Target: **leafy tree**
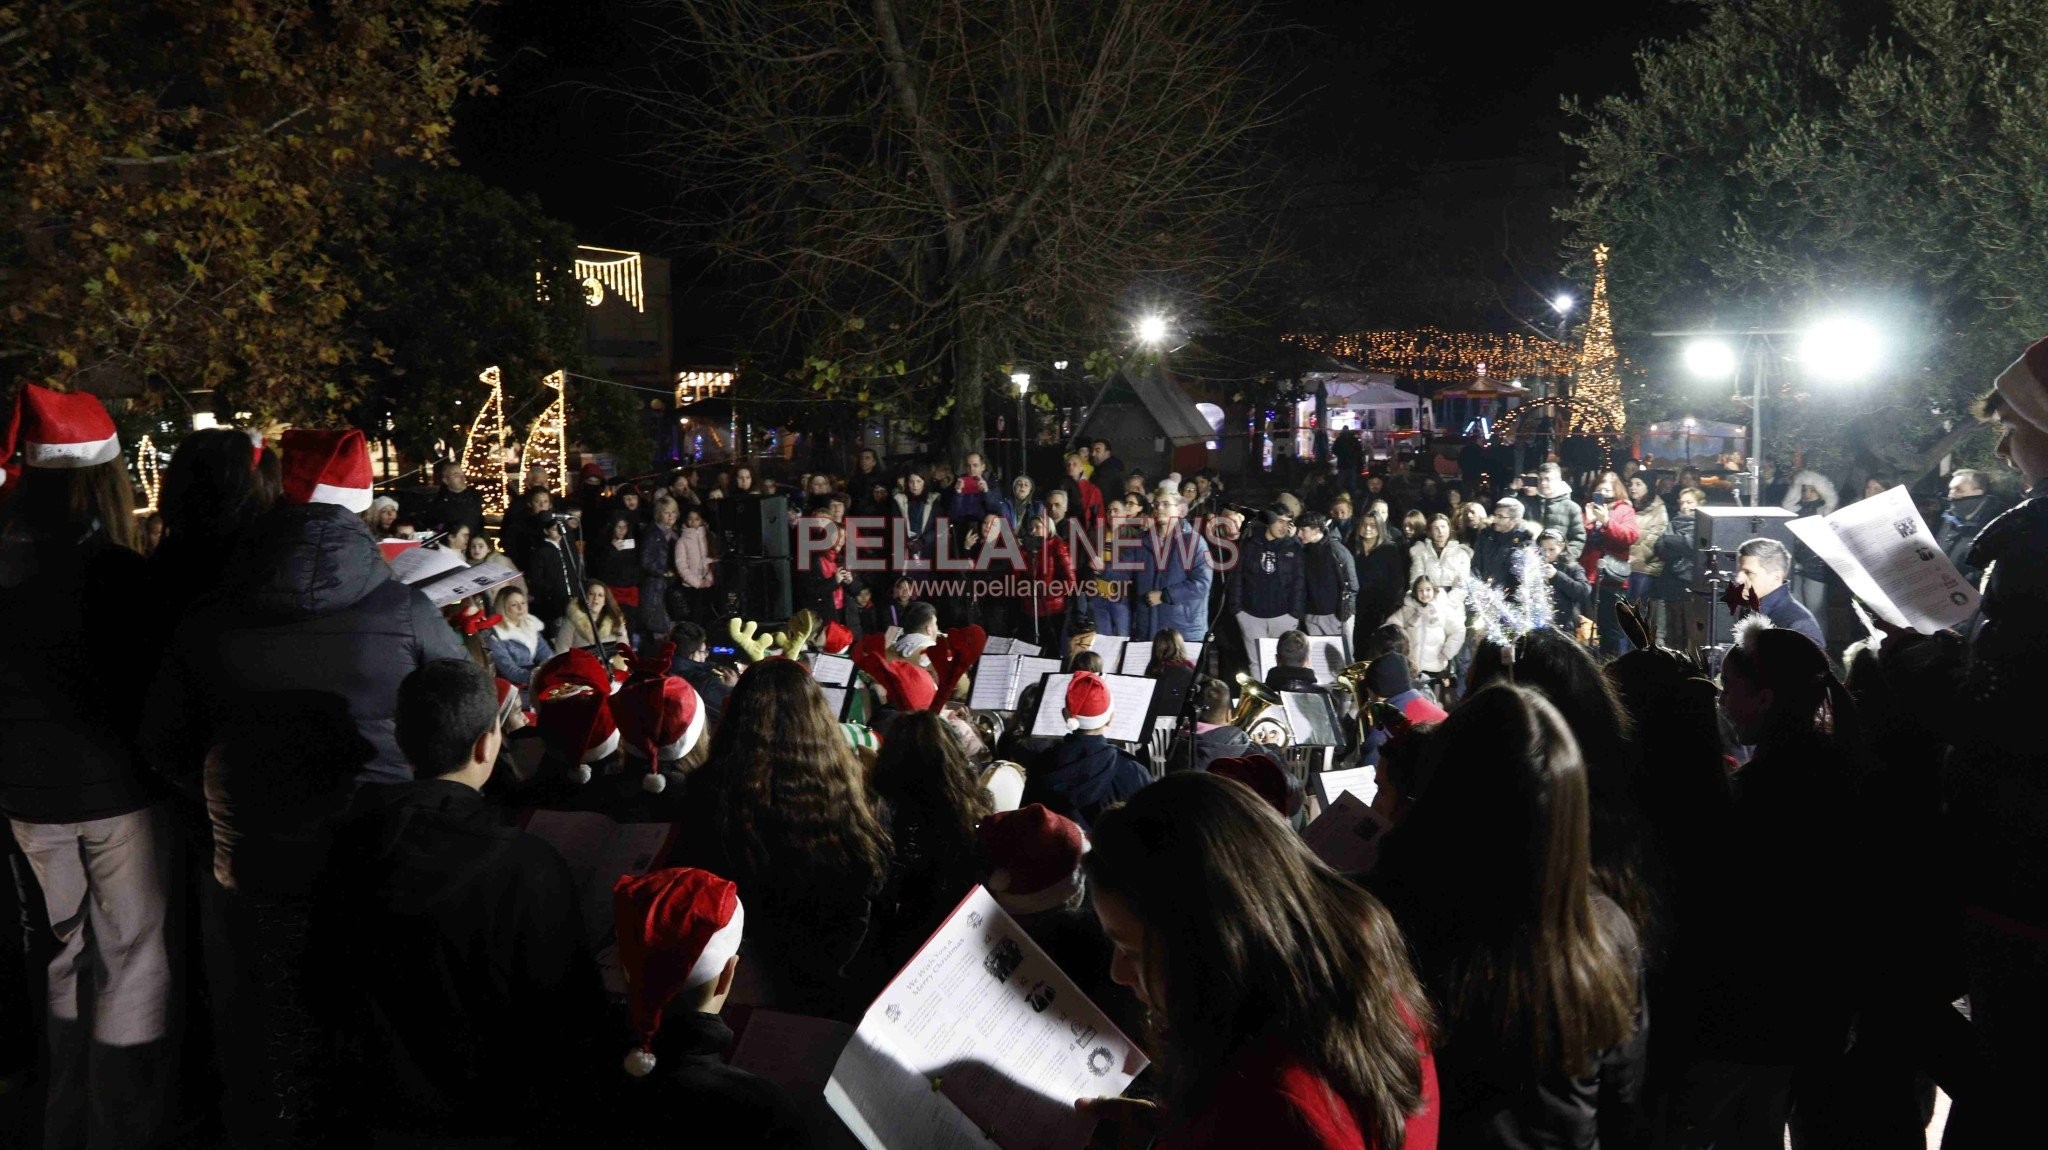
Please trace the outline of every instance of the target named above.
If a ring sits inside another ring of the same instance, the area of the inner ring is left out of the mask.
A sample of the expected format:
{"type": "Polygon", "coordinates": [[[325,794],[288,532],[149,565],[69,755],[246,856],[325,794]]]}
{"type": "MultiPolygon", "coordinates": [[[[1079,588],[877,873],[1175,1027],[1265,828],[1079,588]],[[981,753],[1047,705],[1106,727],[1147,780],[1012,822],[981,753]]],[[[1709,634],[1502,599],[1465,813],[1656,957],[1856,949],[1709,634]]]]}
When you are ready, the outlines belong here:
{"type": "MultiPolygon", "coordinates": [[[[541,400],[538,379],[556,368],[581,371],[586,322],[583,290],[573,274],[575,239],[567,226],[545,216],[536,201],[495,189],[461,173],[419,169],[360,186],[348,210],[368,229],[368,241],[331,255],[363,292],[363,300],[348,313],[342,334],[349,344],[370,351],[352,370],[356,423],[377,428],[388,414],[396,441],[411,459],[426,458],[438,439],[457,452],[485,393],[476,376],[485,365],[500,365],[506,385],[507,413],[516,424],[539,415],[541,400]]],[[[645,437],[632,391],[570,380],[571,437],[643,458],[645,437]]]]}
{"type": "MultiPolygon", "coordinates": [[[[1779,386],[1786,399],[1766,414],[1772,443],[1803,442],[1823,455],[1854,450],[1861,469],[1892,470],[1920,463],[1901,443],[1936,435],[1938,424],[1963,419],[1965,403],[2029,342],[2048,330],[2048,168],[2048,10],[2036,0],[1888,0],[1876,10],[1835,0],[1714,0],[1706,26],[1675,42],[1651,46],[1639,55],[1640,95],[1608,98],[1584,110],[1577,202],[1564,213],[1580,243],[1613,245],[1611,287],[1624,338],[1664,326],[1785,326],[1829,307],[1879,308],[1891,362],[1881,379],[1848,395],[1824,396],[1789,372],[1779,386]]],[[[1655,391],[1635,396],[1646,415],[1668,414],[1684,401],[1675,371],[1655,391]]],[[[1631,354],[1655,362],[1654,350],[1638,345],[1631,354]]]]}
{"type": "Polygon", "coordinates": [[[443,162],[455,98],[487,87],[472,71],[484,40],[467,22],[480,0],[356,0],[344,5],[291,0],[0,0],[0,213],[0,291],[6,322],[0,336],[0,362],[16,375],[114,390],[223,388],[237,405],[270,417],[318,417],[347,404],[348,313],[365,292],[335,253],[369,241],[365,220],[352,209],[351,184],[393,161],[443,162]]]}
{"type": "Polygon", "coordinates": [[[1250,264],[1242,233],[1261,219],[1245,147],[1266,116],[1262,95],[1247,84],[1242,59],[1261,31],[1257,6],[1222,0],[946,4],[929,0],[661,0],[672,25],[652,77],[629,93],[654,129],[655,157],[689,189],[676,219],[734,272],[770,339],[763,360],[791,364],[801,386],[915,423],[948,417],[955,453],[980,446],[985,392],[1005,390],[1004,364],[1069,358],[1073,350],[1127,337],[1130,319],[1155,306],[1193,319],[1217,312],[1250,264]]]}

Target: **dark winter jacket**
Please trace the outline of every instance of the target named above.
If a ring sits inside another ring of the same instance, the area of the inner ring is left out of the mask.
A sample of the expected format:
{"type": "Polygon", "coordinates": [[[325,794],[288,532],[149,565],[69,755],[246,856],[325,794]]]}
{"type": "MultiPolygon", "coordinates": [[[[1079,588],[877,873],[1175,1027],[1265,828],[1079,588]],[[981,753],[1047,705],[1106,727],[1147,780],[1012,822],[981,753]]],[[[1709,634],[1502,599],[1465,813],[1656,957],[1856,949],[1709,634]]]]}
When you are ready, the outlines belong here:
{"type": "Polygon", "coordinates": [[[622,1129],[617,1137],[598,1140],[616,1146],[658,1145],[675,1138],[676,1131],[700,1127],[716,1116],[719,1145],[737,1150],[800,1150],[813,1144],[804,1117],[783,1087],[763,1077],[727,1064],[725,1058],[734,1044],[734,1033],[718,1015],[671,1010],[654,1040],[655,1072],[642,1080],[614,1074],[622,1129]]]}
{"type": "Polygon", "coordinates": [[[436,531],[451,531],[460,526],[468,526],[473,533],[481,533],[486,526],[480,492],[475,487],[467,487],[459,494],[437,485],[427,500],[423,501],[419,513],[423,527],[436,531]]]}
{"type": "Polygon", "coordinates": [[[707,709],[707,731],[715,730],[731,690],[719,676],[711,664],[690,659],[681,654],[672,657],[670,673],[684,679],[692,686],[707,709]]]}
{"type": "Polygon", "coordinates": [[[545,525],[552,515],[531,513],[522,506],[505,514],[500,530],[499,549],[523,572],[528,566],[533,549],[543,544],[545,525]]]}
{"type": "Polygon", "coordinates": [[[1671,603],[1689,598],[1698,563],[1697,541],[1698,535],[1698,518],[1695,514],[1688,516],[1671,515],[1667,532],[1656,541],[1654,554],[1663,562],[1663,572],[1653,579],[1653,598],[1671,603]]]}
{"type": "Polygon", "coordinates": [[[568,543],[556,544],[543,539],[530,550],[527,561],[521,568],[527,583],[532,614],[543,621],[551,633],[560,624],[571,602],[582,597],[581,581],[568,543]]]}
{"type": "Polygon", "coordinates": [[[1937,543],[1971,585],[1978,585],[1982,570],[1970,562],[1970,552],[1984,528],[2012,505],[2008,502],[1987,494],[1954,501],[1943,511],[1937,533],[1937,543]]]}
{"type": "MultiPolygon", "coordinates": [[[[1512,597],[1518,586],[1519,581],[1515,556],[1531,543],[1531,537],[1522,529],[1504,532],[1489,528],[1479,533],[1474,544],[1473,574],[1476,578],[1492,584],[1512,597]]],[[[1567,550],[1565,562],[1572,562],[1575,557],[1567,550]]]]}
{"type": "Polygon", "coordinates": [[[172,779],[196,777],[209,747],[242,736],[261,738],[281,719],[251,700],[269,692],[324,693],[340,697],[377,756],[357,776],[363,782],[406,782],[412,771],[395,743],[395,707],[399,681],[429,660],[466,658],[462,643],[422,591],[395,581],[360,518],[337,505],[282,505],[259,521],[227,570],[221,588],[198,603],[178,629],[148,697],[140,744],[150,765],[172,779]]]}
{"type": "Polygon", "coordinates": [[[528,1124],[562,1111],[554,1102],[609,1079],[618,1054],[606,1048],[604,997],[570,868],[547,842],[518,830],[480,794],[462,783],[437,778],[395,788],[338,832],[328,875],[316,898],[312,930],[317,952],[332,956],[332,1016],[364,1052],[351,1095],[372,1123],[420,1133],[531,1133],[528,1124]]]}
{"type": "Polygon", "coordinates": [[[1069,733],[1028,771],[1023,804],[1041,803],[1054,813],[1071,818],[1085,830],[1110,805],[1128,799],[1152,780],[1149,771],[1130,755],[1109,742],[1101,734],[1069,733]]]}
{"type": "Polygon", "coordinates": [[[1206,770],[1213,761],[1223,758],[1241,757],[1256,753],[1266,753],[1264,749],[1251,744],[1245,731],[1235,726],[1221,725],[1196,732],[1191,762],[1184,742],[1178,739],[1169,750],[1167,761],[1167,771],[1177,771],[1187,769],[1206,770]]]}
{"type": "Polygon", "coordinates": [[[1410,568],[1408,551],[1389,542],[1357,557],[1356,568],[1357,601],[1355,607],[1355,628],[1368,632],[1376,628],[1399,608],[1407,592],[1410,568]]]}
{"type": "Polygon", "coordinates": [[[1943,787],[1958,842],[1968,844],[1961,868],[1966,904],[2048,930],[2048,745],[2044,745],[2033,710],[2048,693],[2048,665],[2041,657],[2048,648],[2048,495],[2037,489],[2033,496],[1987,525],[1968,557],[1971,565],[1988,571],[1982,603],[1971,629],[1965,679],[1951,723],[1953,748],[1943,772],[1943,787]]]}
{"type": "Polygon", "coordinates": [[[136,622],[118,606],[141,592],[145,565],[141,557],[95,536],[85,544],[44,544],[10,531],[0,542],[0,617],[7,620],[7,640],[0,644],[0,815],[28,822],[81,822],[134,812],[150,802],[136,769],[132,745],[141,709],[142,676],[118,657],[129,645],[136,622]]]}
{"type": "Polygon", "coordinates": [[[1304,611],[1309,615],[1331,615],[1347,620],[1354,609],[1358,582],[1356,567],[1349,550],[1339,544],[1335,538],[1327,536],[1315,544],[1304,547],[1305,593],[1304,611]]]}
{"type": "Polygon", "coordinates": [[[1304,609],[1305,591],[1302,547],[1293,537],[1272,539],[1262,530],[1241,543],[1240,565],[1232,584],[1232,611],[1257,618],[1300,617],[1304,609]]]}
{"type": "Polygon", "coordinates": [[[1760,601],[1758,610],[1776,627],[1792,630],[1807,637],[1824,650],[1826,645],[1821,629],[1811,611],[1791,594],[1788,584],[1778,588],[1760,601]]]}
{"type": "Polygon", "coordinates": [[[1548,585],[1552,598],[1556,627],[1567,630],[1575,628],[1584,612],[1589,609],[1593,598],[1593,588],[1581,564],[1568,562],[1561,557],[1559,563],[1549,565],[1555,574],[1549,578],[1548,585]]]}

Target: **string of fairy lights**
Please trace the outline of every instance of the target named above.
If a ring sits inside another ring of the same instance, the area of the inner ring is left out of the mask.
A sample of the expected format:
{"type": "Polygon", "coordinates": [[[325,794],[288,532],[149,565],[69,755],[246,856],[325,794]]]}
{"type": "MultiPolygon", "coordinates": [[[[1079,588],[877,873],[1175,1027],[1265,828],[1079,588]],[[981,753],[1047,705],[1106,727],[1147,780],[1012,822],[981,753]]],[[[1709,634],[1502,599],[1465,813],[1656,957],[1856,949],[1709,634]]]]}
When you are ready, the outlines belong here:
{"type": "Polygon", "coordinates": [[[1431,327],[1417,329],[1336,334],[1292,333],[1281,336],[1284,342],[1353,362],[1366,371],[1388,373],[1424,382],[1468,383],[1481,374],[1499,378],[1571,375],[1577,368],[1575,349],[1556,340],[1521,334],[1453,332],[1431,327]]]}
{"type": "Polygon", "coordinates": [[[560,494],[569,494],[569,480],[566,463],[566,427],[567,417],[565,391],[566,375],[561,369],[543,378],[543,386],[554,391],[554,398],[532,425],[522,450],[522,458],[529,467],[539,465],[551,470],[553,474],[550,486],[560,494]]]}
{"type": "Polygon", "coordinates": [[[469,485],[477,489],[486,514],[504,515],[508,504],[505,464],[509,432],[504,419],[502,377],[498,366],[485,368],[478,379],[490,389],[489,395],[473,421],[465,440],[461,458],[461,466],[469,485]]]}
{"type": "MultiPolygon", "coordinates": [[[[1615,349],[1606,275],[1608,247],[1601,244],[1593,250],[1596,270],[1592,299],[1584,329],[1584,338],[1574,358],[1574,385],[1570,397],[1533,406],[1548,406],[1558,412],[1564,434],[1595,437],[1605,446],[1625,431],[1626,419],[1620,375],[1623,362],[1615,349]]],[[[1527,405],[1505,414],[1494,426],[1497,433],[1512,433],[1518,424],[1521,411],[1533,409],[1527,405]]]]}

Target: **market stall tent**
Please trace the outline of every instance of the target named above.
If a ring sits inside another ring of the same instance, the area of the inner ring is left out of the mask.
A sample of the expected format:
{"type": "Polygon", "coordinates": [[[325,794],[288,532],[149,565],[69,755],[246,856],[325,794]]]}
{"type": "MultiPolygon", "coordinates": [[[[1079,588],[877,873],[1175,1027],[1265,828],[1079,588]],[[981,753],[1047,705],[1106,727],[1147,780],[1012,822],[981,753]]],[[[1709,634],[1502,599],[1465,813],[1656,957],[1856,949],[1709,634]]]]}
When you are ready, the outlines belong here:
{"type": "Polygon", "coordinates": [[[1432,427],[1428,405],[1418,396],[1398,388],[1389,374],[1358,372],[1310,372],[1302,377],[1308,397],[1298,402],[1295,421],[1297,454],[1305,456],[1313,452],[1315,393],[1319,389],[1323,395],[1330,440],[1346,430],[1357,430],[1362,442],[1375,457],[1389,456],[1403,441],[1415,439],[1432,427]]]}

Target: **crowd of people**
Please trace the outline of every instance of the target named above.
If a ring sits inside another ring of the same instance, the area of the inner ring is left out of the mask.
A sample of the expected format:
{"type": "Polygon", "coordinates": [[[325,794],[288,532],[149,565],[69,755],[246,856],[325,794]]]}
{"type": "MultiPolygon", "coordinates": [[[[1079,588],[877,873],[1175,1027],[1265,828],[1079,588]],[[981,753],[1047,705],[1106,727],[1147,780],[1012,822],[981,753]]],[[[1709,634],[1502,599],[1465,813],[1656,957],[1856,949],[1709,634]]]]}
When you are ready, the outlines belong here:
{"type": "MultiPolygon", "coordinates": [[[[115,426],[92,396],[23,386],[0,491],[0,804],[21,929],[0,952],[0,1118],[47,1147],[655,1144],[714,1130],[726,1146],[822,1145],[817,1113],[784,1087],[732,1064],[728,1001],[852,1023],[977,882],[1153,1057],[1127,1098],[1076,1099],[1104,1145],[1176,1147],[1773,1147],[1921,1146],[1936,1082],[1954,1099],[1949,1146],[2022,1145],[2048,991],[2048,762],[2021,708],[2042,686],[2048,617],[2048,343],[2002,374],[1984,405],[2029,496],[1996,516],[1987,475],[1955,472],[1941,542],[1986,582],[1981,614],[1960,634],[1889,631],[1831,659],[1806,559],[1770,538],[1744,542],[1728,575],[1739,622],[1718,663],[1695,572],[1699,485],[1622,466],[1571,485],[1555,462],[1502,486],[1353,461],[1251,503],[1256,477],[1142,475],[1099,440],[1066,456],[1058,483],[993,479],[981,456],[889,470],[863,451],[845,475],[680,471],[659,485],[533,472],[496,523],[453,462],[427,491],[377,497],[361,433],[294,429],[270,444],[231,427],[192,432],[165,467],[158,514],[138,517],[115,426]],[[1303,835],[1326,806],[1314,769],[1370,767],[1372,861],[1334,867],[1303,835]],[[1265,687],[1331,697],[1343,744],[1306,757],[1250,729],[1262,640],[1273,640],[1265,687]],[[791,617],[739,617],[762,560],[760,499],[793,500],[791,617]],[[992,712],[968,706],[992,636],[1062,661],[1061,693],[1034,682],[992,712]],[[1108,636],[1139,643],[1164,748],[1116,738],[1108,636]],[[613,884],[549,825],[656,828],[661,846],[613,884]],[[417,545],[449,551],[493,586],[446,604],[395,576],[388,556],[417,545]],[[1308,664],[1325,637],[1365,669],[1336,684],[1308,664]],[[851,706],[813,676],[825,654],[852,660],[851,706]],[[1033,735],[1038,709],[1057,711],[1063,735],[1033,735]]],[[[1827,503],[1833,484],[1795,475],[1785,497],[1827,503]]]]}

